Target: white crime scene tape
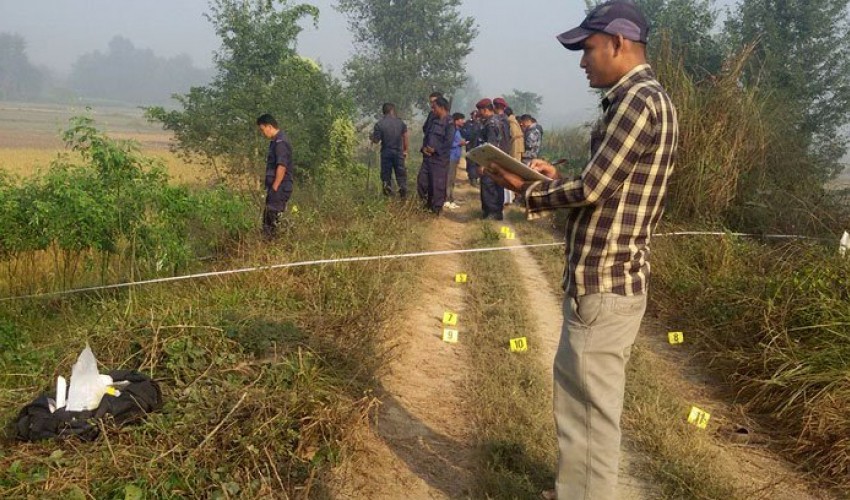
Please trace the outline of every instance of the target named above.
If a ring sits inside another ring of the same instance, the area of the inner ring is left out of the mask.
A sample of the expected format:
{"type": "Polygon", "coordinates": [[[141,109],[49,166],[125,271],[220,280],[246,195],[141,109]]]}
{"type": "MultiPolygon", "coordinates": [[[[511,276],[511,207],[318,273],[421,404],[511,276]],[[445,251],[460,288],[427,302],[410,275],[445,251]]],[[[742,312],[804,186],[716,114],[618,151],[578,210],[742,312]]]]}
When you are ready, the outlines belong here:
{"type": "MultiPolygon", "coordinates": [[[[75,294],[88,292],[119,289],[153,284],[166,283],[271,270],[345,263],[351,263],[398,259],[406,259],[446,255],[506,251],[561,246],[565,246],[564,242],[516,245],[469,249],[431,251],[386,255],[351,257],[325,259],[249,267],[160,278],[80,288],[58,291],[12,296],[0,298],[0,302],[75,294]]],[[[781,235],[716,232],[683,231],[657,234],[652,237],[687,236],[721,236],[752,237],[772,239],[804,239],[815,240],[820,238],[797,235],[781,235]]]]}

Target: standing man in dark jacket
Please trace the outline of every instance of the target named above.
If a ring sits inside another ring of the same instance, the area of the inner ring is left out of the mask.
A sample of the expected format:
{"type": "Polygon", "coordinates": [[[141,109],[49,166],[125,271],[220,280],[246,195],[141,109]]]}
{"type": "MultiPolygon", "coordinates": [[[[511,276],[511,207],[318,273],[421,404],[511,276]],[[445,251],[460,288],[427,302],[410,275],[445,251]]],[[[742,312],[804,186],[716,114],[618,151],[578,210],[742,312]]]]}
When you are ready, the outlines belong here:
{"type": "Polygon", "coordinates": [[[508,155],[512,155],[510,122],[509,124],[508,116],[505,112],[509,105],[503,97],[498,97],[492,100],[495,115],[500,125],[501,131],[501,140],[498,147],[508,155]]]}
{"type": "Polygon", "coordinates": [[[446,200],[446,184],[452,144],[455,135],[454,124],[449,115],[450,111],[450,105],[444,97],[437,97],[431,105],[433,118],[430,122],[424,138],[422,147],[423,161],[417,180],[417,191],[420,198],[426,203],[426,207],[436,214],[440,213],[446,200]]]}
{"type": "Polygon", "coordinates": [[[293,190],[293,179],[292,148],[286,135],[279,127],[278,123],[272,115],[264,114],[257,119],[256,123],[260,131],[270,142],[267,155],[265,177],[266,198],[263,219],[263,234],[268,239],[275,238],[280,215],[285,209],[293,190]]]}
{"type": "Polygon", "coordinates": [[[407,175],[404,161],[408,154],[408,133],[406,124],[396,116],[395,105],[391,103],[385,103],[382,108],[383,118],[376,123],[371,138],[372,143],[381,143],[381,169],[382,191],[385,196],[393,196],[392,176],[395,175],[399,195],[403,200],[407,194],[407,175]]]}
{"type": "MultiPolygon", "coordinates": [[[[430,130],[431,123],[435,118],[434,112],[430,110],[427,116],[423,125],[423,148],[425,147],[424,140],[424,136],[427,135],[429,128],[430,130]]],[[[435,102],[438,98],[444,97],[441,92],[436,91],[429,94],[429,105],[432,110],[435,102]]]]}
{"type": "MultiPolygon", "coordinates": [[[[503,190],[494,180],[479,167],[479,172],[481,179],[480,195],[483,215],[483,219],[492,218],[496,220],[503,220],[504,197],[503,190]]],[[[502,126],[495,114],[492,100],[484,98],[477,103],[476,107],[482,121],[481,133],[479,142],[483,144],[488,143],[499,148],[503,141],[502,126]]]]}
{"type": "MultiPolygon", "coordinates": [[[[513,156],[512,137],[510,121],[507,113],[508,105],[507,101],[503,97],[498,97],[493,100],[494,109],[496,117],[499,121],[501,129],[502,137],[499,148],[509,156],[513,156]]],[[[507,189],[503,189],[503,202],[506,206],[513,201],[514,193],[507,189]]]]}

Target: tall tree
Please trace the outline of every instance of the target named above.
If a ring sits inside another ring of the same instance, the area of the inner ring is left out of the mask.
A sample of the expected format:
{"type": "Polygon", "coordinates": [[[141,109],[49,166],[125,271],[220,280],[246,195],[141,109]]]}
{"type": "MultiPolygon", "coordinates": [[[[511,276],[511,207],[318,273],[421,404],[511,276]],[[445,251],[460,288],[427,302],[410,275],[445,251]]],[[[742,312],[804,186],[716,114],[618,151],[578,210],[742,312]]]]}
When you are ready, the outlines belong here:
{"type": "Polygon", "coordinates": [[[365,114],[374,114],[383,102],[394,102],[400,114],[409,116],[415,108],[426,112],[428,104],[427,95],[433,91],[440,91],[449,95],[464,84],[465,76],[464,58],[472,51],[472,42],[478,33],[473,18],[461,16],[458,10],[461,0],[339,0],[338,10],[347,15],[358,53],[345,64],[344,74],[358,106],[365,114]]]}
{"type": "Polygon", "coordinates": [[[515,114],[520,115],[525,114],[536,115],[538,114],[543,101],[543,97],[533,92],[528,91],[524,91],[517,89],[513,89],[512,93],[505,96],[505,98],[511,107],[515,114]]]}
{"type": "MultiPolygon", "coordinates": [[[[650,25],[649,40],[649,51],[652,56],[657,55],[659,50],[670,48],[673,56],[683,60],[684,66],[689,75],[699,80],[720,70],[724,55],[717,29],[718,16],[714,4],[714,0],[633,0],[641,9],[650,25]]],[[[588,11],[603,0],[584,0],[588,11]]]]}
{"type": "Polygon", "coordinates": [[[755,53],[744,76],[744,84],[757,83],[772,92],[779,106],[786,110],[792,122],[827,177],[841,171],[839,162],[847,150],[847,139],[840,131],[850,120],[850,17],[848,13],[849,0],[810,0],[806,2],[790,0],[742,0],[725,23],[728,36],[734,45],[756,43],[755,53]]]}
{"type": "Polygon", "coordinates": [[[199,156],[220,168],[219,174],[251,175],[251,181],[264,164],[263,155],[267,142],[261,139],[256,130],[255,119],[268,111],[275,116],[291,139],[297,175],[303,175],[344,153],[345,134],[351,111],[349,101],[344,98],[342,86],[314,62],[297,54],[296,43],[304,19],[317,21],[319,11],[309,4],[290,5],[286,0],[211,0],[210,20],[223,44],[214,57],[217,73],[209,85],[192,88],[188,94],[175,96],[183,110],[167,111],[161,107],[149,108],[147,114],[150,119],[161,122],[166,129],[174,132],[177,150],[186,154],[199,156]]]}
{"type": "Polygon", "coordinates": [[[472,75],[467,75],[463,83],[451,96],[452,111],[467,113],[475,109],[475,105],[483,96],[479,83],[472,75]]]}
{"type": "Polygon", "coordinates": [[[0,33],[0,100],[25,99],[38,97],[44,84],[44,75],[41,71],[31,64],[26,53],[26,44],[24,38],[16,34],[0,33]]]}

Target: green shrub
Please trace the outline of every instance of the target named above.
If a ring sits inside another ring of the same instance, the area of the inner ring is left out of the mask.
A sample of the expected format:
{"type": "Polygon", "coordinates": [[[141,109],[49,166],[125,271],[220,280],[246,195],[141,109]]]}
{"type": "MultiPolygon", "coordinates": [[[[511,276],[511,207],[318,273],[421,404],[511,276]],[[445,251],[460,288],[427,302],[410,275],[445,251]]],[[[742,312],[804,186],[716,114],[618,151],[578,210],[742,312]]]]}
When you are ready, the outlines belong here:
{"type": "Polygon", "coordinates": [[[10,270],[23,260],[28,261],[32,271],[38,273],[36,254],[46,251],[52,256],[54,279],[69,287],[98,260],[100,266],[100,279],[104,282],[111,266],[120,279],[129,268],[133,276],[157,274],[165,270],[173,272],[186,267],[198,253],[219,250],[240,239],[249,226],[251,204],[238,194],[224,187],[194,193],[185,187],[170,186],[162,163],[143,156],[133,142],[112,140],[97,130],[90,118],[80,117],[73,119],[64,136],[69,148],[80,153],[84,164],[73,165],[66,156],[56,159],[45,173],[17,182],[7,177],[0,178],[0,259],[5,260],[10,270]]]}

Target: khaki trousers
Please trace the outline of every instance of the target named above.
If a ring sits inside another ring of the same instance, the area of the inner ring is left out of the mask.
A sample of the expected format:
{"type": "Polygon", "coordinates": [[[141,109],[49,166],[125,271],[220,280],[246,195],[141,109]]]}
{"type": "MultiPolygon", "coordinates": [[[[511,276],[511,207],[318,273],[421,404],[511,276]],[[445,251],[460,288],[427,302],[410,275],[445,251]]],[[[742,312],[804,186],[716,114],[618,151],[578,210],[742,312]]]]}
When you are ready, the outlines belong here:
{"type": "Polygon", "coordinates": [[[629,297],[606,293],[582,296],[578,298],[566,297],[563,304],[564,322],[559,345],[554,364],[554,411],[559,450],[556,490],[558,500],[608,500],[616,498],[621,435],[620,420],[623,405],[625,382],[625,368],[646,307],[646,295],[629,297]]]}

